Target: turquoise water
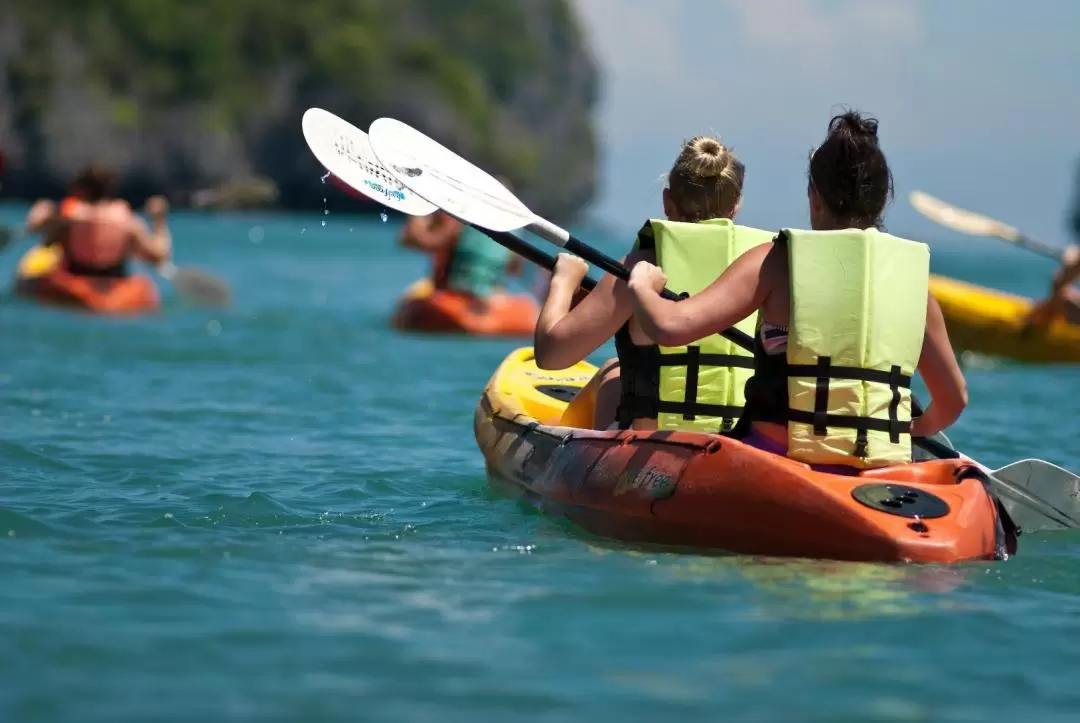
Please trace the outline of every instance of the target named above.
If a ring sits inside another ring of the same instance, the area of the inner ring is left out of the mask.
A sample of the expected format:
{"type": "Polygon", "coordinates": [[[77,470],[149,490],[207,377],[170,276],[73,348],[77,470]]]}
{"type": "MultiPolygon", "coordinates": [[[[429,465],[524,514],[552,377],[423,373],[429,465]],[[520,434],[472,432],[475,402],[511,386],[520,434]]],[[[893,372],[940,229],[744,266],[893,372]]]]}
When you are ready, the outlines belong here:
{"type": "MultiPolygon", "coordinates": [[[[126,321],[84,317],[7,300],[0,307],[0,681],[0,720],[25,723],[149,721],[804,720],[1072,720],[1080,700],[1073,674],[1080,663],[1080,534],[1022,538],[1019,556],[1009,561],[940,568],[773,561],[646,552],[600,543],[488,491],[470,427],[482,383],[515,342],[435,339],[392,333],[386,321],[396,294],[426,268],[423,260],[392,247],[396,225],[332,214],[306,217],[264,215],[176,216],[177,261],[212,269],[232,283],[237,304],[225,313],[188,308],[165,287],[166,308],[161,317],[126,321]]],[[[973,404],[950,434],[958,447],[993,467],[1030,456],[1080,469],[1080,371],[1067,367],[1036,368],[979,363],[967,369],[973,404]]],[[[934,270],[1040,294],[1051,266],[986,240],[938,250],[934,270]]],[[[0,254],[0,279],[10,279],[18,252],[0,254]]],[[[614,253],[620,241],[589,236],[614,253]]]]}

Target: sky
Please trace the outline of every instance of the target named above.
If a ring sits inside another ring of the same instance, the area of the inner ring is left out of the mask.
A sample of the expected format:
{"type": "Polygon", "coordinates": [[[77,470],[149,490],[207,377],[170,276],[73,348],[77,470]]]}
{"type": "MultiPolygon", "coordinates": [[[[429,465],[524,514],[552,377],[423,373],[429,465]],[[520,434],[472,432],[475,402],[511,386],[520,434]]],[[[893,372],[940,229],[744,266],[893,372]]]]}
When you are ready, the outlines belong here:
{"type": "Polygon", "coordinates": [[[806,170],[808,152],[823,140],[830,117],[848,106],[879,118],[879,135],[895,176],[896,197],[885,218],[889,230],[916,238],[950,234],[911,210],[908,192],[919,188],[953,204],[991,215],[1049,243],[1064,244],[1071,240],[1065,217],[1080,184],[1080,3],[1076,0],[714,0],[573,0],[602,74],[602,95],[596,118],[601,147],[600,192],[590,212],[598,220],[628,232],[640,226],[642,214],[659,216],[663,178],[686,139],[703,132],[718,135],[748,166],[740,223],[770,228],[807,225],[806,170]]]}

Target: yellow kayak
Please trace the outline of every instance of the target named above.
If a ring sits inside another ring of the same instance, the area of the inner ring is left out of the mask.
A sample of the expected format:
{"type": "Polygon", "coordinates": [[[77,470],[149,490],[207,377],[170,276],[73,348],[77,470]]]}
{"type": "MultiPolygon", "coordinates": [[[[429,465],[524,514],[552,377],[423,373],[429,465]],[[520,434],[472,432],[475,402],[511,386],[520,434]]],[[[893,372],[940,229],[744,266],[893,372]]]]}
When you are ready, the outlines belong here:
{"type": "Polygon", "coordinates": [[[1031,299],[932,274],[929,289],[941,307],[952,343],[957,352],[969,351],[1032,363],[1057,363],[1080,362],[1080,327],[1057,318],[1047,326],[1027,326],[1025,319],[1035,304],[1031,299]]]}
{"type": "Polygon", "coordinates": [[[16,272],[17,279],[22,280],[35,279],[44,276],[57,268],[62,258],[62,252],[59,245],[44,246],[40,245],[35,245],[22,256],[18,264],[16,272]]]}

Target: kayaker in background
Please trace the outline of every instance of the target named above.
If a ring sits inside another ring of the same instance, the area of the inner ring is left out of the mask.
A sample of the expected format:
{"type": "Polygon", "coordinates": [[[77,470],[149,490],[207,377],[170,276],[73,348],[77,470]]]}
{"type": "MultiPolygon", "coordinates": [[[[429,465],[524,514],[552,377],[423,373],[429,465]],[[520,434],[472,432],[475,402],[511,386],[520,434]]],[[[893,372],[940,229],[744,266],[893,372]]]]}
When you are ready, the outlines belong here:
{"type": "MultiPolygon", "coordinates": [[[[520,258],[479,231],[465,224],[442,210],[438,210],[427,216],[407,218],[399,239],[400,246],[429,254],[432,258],[431,280],[436,290],[449,290],[468,295],[484,303],[502,292],[505,276],[519,276],[524,268],[520,258]]],[[[500,179],[505,185],[507,179],[500,179]]]]}
{"type": "MultiPolygon", "coordinates": [[[[1045,299],[1035,304],[1028,320],[1031,324],[1042,325],[1050,323],[1053,319],[1061,317],[1071,324],[1080,325],[1080,292],[1072,286],[1080,277],[1080,247],[1074,244],[1068,247],[1063,254],[1061,265],[1052,279],[1050,295],[1045,299]]],[[[1080,239],[1080,177],[1078,177],[1078,190],[1071,217],[1071,224],[1074,235],[1080,239]]]]}
{"type": "Polygon", "coordinates": [[[1029,323],[1037,325],[1046,325],[1056,318],[1062,318],[1071,324],[1080,324],[1080,292],[1073,285],[1080,277],[1080,248],[1074,245],[1067,248],[1063,254],[1062,265],[1053,276],[1050,295],[1045,299],[1036,303],[1028,318],[1029,323]]]}
{"type": "MultiPolygon", "coordinates": [[[[728,421],[737,418],[742,395],[742,383],[731,364],[751,367],[749,355],[734,360],[734,353],[707,352],[695,374],[711,379],[723,377],[715,400],[699,400],[705,408],[690,410],[685,403],[664,400],[665,392],[678,392],[689,376],[685,357],[667,357],[633,320],[633,302],[625,283],[608,275],[571,311],[572,299],[589,267],[578,257],[560,253],[535,333],[534,348],[538,367],[562,370],[584,359],[614,336],[617,356],[603,364],[589,384],[576,395],[564,417],[564,423],[577,427],[656,429],[670,415],[698,412],[699,421],[718,431],[728,421]]],[[[715,137],[697,136],[684,144],[669,173],[662,199],[666,221],[650,220],[639,234],[636,249],[623,260],[630,265],[642,260],[655,261],[659,251],[671,271],[680,275],[679,287],[705,287],[742,251],[771,239],[773,235],[733,224],[741,202],[745,165],[715,137]]]]}
{"type": "Polygon", "coordinates": [[[954,356],[939,306],[928,292],[929,248],[881,232],[883,212],[892,194],[892,176],[877,138],[877,121],[850,111],[832,118],[826,139],[811,155],[807,180],[811,231],[783,229],[775,241],[747,251],[704,291],[677,304],[659,296],[668,279],[659,268],[643,260],[634,267],[628,287],[635,303],[636,317],[647,334],[666,346],[684,345],[728,327],[760,310],[754,353],[754,374],[746,387],[746,411],[734,435],[759,448],[840,473],[911,462],[911,436],[930,436],[953,424],[967,404],[966,382],[954,356]],[[911,376],[918,368],[932,399],[922,415],[911,422],[911,376]]]}
{"type": "Polygon", "coordinates": [[[92,164],[82,171],[73,182],[70,195],[58,206],[49,200],[40,200],[34,204],[28,214],[25,225],[28,232],[43,234],[45,244],[59,243],[63,250],[63,266],[68,273],[78,276],[119,278],[129,276],[128,262],[135,257],[155,265],[168,260],[171,254],[171,235],[167,223],[168,203],[162,196],[155,196],[148,200],[145,209],[152,222],[151,226],[133,212],[129,204],[115,197],[115,178],[109,170],[92,164]]]}

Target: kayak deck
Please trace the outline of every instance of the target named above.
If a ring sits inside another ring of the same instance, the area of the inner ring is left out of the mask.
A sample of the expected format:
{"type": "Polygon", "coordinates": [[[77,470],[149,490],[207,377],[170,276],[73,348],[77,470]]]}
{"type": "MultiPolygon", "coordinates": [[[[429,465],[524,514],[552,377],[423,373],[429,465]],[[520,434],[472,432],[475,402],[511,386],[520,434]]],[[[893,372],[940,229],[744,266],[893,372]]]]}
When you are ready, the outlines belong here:
{"type": "Polygon", "coordinates": [[[869,471],[851,477],[812,471],[807,465],[716,435],[688,432],[596,431],[559,425],[569,398],[592,377],[593,366],[583,363],[561,371],[538,370],[528,347],[513,352],[493,375],[476,410],[474,429],[493,486],[529,497],[544,511],[564,516],[591,533],[619,540],[685,546],[747,554],[871,561],[910,561],[948,563],[997,557],[1003,545],[994,502],[971,466],[960,460],[936,460],[869,471]]]}

